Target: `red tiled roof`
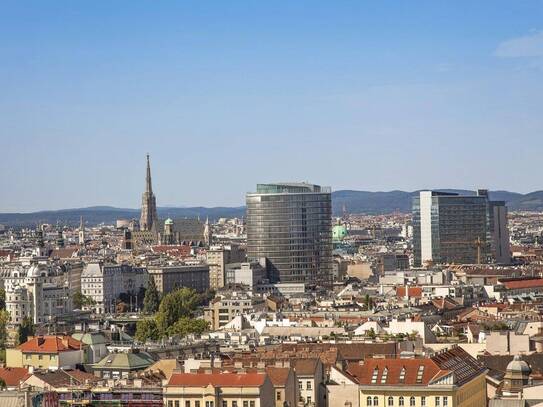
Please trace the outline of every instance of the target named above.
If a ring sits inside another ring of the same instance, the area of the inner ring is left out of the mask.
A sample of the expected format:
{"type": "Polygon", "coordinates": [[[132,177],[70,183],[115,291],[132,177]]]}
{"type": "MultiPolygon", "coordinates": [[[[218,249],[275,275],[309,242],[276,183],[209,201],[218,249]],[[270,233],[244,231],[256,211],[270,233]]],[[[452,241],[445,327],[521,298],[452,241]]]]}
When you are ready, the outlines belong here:
{"type": "Polygon", "coordinates": [[[24,353],[56,353],[66,351],[80,350],[83,346],[83,343],[68,336],[37,336],[22,344],[18,348],[24,353]]]}
{"type": "Polygon", "coordinates": [[[0,379],[4,380],[7,386],[11,387],[19,385],[21,381],[22,381],[31,376],[26,368],[9,367],[7,368],[0,368],[0,379]]]}
{"type": "MultiPolygon", "coordinates": [[[[422,287],[418,287],[416,286],[414,287],[408,287],[409,298],[410,297],[417,298],[421,298],[422,296],[422,287]]],[[[405,286],[401,286],[396,288],[396,296],[399,297],[405,297],[405,286]]]]}
{"type": "Polygon", "coordinates": [[[176,386],[205,387],[211,385],[217,387],[236,387],[240,386],[251,387],[258,387],[262,385],[266,378],[266,374],[256,373],[212,373],[208,374],[202,373],[174,373],[171,377],[168,383],[168,386],[176,386]]]}
{"type": "Polygon", "coordinates": [[[534,279],[527,279],[508,281],[502,281],[502,283],[506,288],[510,290],[515,289],[531,288],[536,287],[542,287],[543,289],[543,279],[541,278],[538,278],[534,279]]]}
{"type": "Polygon", "coordinates": [[[442,372],[438,365],[430,359],[366,359],[363,365],[357,364],[349,364],[347,369],[348,373],[356,379],[360,384],[367,385],[373,384],[380,385],[428,385],[433,378],[438,376],[442,372]],[[420,366],[424,367],[422,378],[421,382],[416,382],[420,366]],[[405,369],[405,376],[403,382],[400,379],[402,369],[405,369]],[[383,372],[387,369],[386,381],[382,384],[383,376],[383,372]],[[376,382],[372,383],[375,371],[377,373],[376,382]]]}
{"type": "Polygon", "coordinates": [[[266,372],[271,381],[274,386],[285,386],[289,376],[291,369],[287,367],[267,367],[266,372]]]}

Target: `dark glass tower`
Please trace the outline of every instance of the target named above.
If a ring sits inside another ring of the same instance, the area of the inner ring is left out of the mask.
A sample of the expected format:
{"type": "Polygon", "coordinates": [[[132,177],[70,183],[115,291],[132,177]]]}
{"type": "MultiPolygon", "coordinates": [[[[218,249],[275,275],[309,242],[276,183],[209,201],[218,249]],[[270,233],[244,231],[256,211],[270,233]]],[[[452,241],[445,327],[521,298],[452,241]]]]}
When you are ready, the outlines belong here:
{"type": "Polygon", "coordinates": [[[276,184],[258,184],[256,193],[248,193],[246,197],[247,209],[247,252],[249,260],[257,260],[266,256],[269,276],[273,282],[290,283],[305,283],[309,286],[330,286],[332,278],[332,228],[331,189],[327,187],[303,183],[278,183],[276,184]]]}

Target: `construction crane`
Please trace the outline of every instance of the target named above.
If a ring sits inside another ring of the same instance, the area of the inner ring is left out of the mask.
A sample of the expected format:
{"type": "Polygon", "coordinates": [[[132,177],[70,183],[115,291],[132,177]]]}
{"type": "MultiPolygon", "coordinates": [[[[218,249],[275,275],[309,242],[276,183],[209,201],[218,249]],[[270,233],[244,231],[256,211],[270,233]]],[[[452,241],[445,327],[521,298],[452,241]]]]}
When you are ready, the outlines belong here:
{"type": "Polygon", "coordinates": [[[477,265],[481,264],[481,247],[486,244],[481,239],[479,235],[475,241],[450,241],[440,242],[443,244],[466,244],[473,245],[477,247],[477,265]]]}

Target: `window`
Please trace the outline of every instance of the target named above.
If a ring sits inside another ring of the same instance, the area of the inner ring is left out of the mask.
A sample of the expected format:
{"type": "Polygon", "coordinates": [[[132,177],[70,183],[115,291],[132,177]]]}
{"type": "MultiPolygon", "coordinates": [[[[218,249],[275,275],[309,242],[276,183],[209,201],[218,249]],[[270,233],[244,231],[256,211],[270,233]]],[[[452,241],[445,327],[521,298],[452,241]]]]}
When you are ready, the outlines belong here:
{"type": "Polygon", "coordinates": [[[311,381],[307,381],[306,386],[307,390],[311,390],[312,388],[312,386],[311,381]]]}
{"type": "Polygon", "coordinates": [[[418,370],[417,375],[416,383],[418,384],[422,383],[423,374],[424,372],[424,367],[425,366],[421,365],[418,370]]]}
{"type": "Polygon", "coordinates": [[[302,390],[303,388],[302,382],[300,380],[299,382],[299,389],[302,390]]]}
{"type": "Polygon", "coordinates": [[[405,397],[401,396],[399,398],[399,406],[404,406],[404,398],[405,397]]]}
{"type": "Polygon", "coordinates": [[[232,401],[232,407],[237,407],[237,401],[232,401]]]}
{"type": "Polygon", "coordinates": [[[175,400],[174,403],[175,407],[180,407],[180,401],[179,400],[175,400]]]}
{"type": "Polygon", "coordinates": [[[276,393],[276,399],[277,401],[281,401],[281,393],[282,392],[278,391],[276,393]]]}
{"type": "Polygon", "coordinates": [[[402,367],[402,369],[400,373],[399,380],[400,383],[404,383],[405,381],[405,376],[406,372],[405,367],[402,367]]]}
{"type": "Polygon", "coordinates": [[[427,397],[423,396],[421,398],[421,407],[426,407],[426,398],[427,397]]]}
{"type": "Polygon", "coordinates": [[[372,398],[371,396],[367,396],[366,405],[368,406],[372,406],[372,398]]]}
{"type": "Polygon", "coordinates": [[[43,359],[43,355],[40,354],[38,357],[39,360],[42,360],[43,359]]]}
{"type": "Polygon", "coordinates": [[[185,407],[190,407],[191,405],[190,400],[186,400],[185,403],[185,407]]]}
{"type": "Polygon", "coordinates": [[[441,397],[437,396],[435,398],[435,406],[438,407],[441,405],[440,402],[440,398],[441,397]]]}
{"type": "Polygon", "coordinates": [[[201,401],[197,400],[195,402],[195,407],[200,407],[200,402],[201,401]]]}
{"type": "Polygon", "coordinates": [[[168,407],[173,407],[173,402],[174,401],[170,400],[168,402],[168,407]]]}
{"type": "Polygon", "coordinates": [[[311,396],[308,396],[307,399],[308,404],[311,404],[311,396]]]}
{"type": "Polygon", "coordinates": [[[381,384],[386,384],[388,373],[388,369],[385,367],[382,373],[381,380],[381,384]]]}
{"type": "Polygon", "coordinates": [[[255,407],[255,401],[251,400],[250,403],[250,407],[255,407]]]}
{"type": "Polygon", "coordinates": [[[212,407],[214,406],[214,402],[212,401],[206,401],[206,407],[212,407]]]}
{"type": "Polygon", "coordinates": [[[444,396],[446,397],[443,397],[443,406],[446,407],[448,406],[448,397],[444,396]]]}
{"type": "Polygon", "coordinates": [[[389,407],[394,405],[394,400],[392,396],[389,396],[388,399],[388,403],[387,403],[389,407]]]}
{"type": "Polygon", "coordinates": [[[375,367],[375,369],[373,371],[371,382],[372,384],[376,384],[377,382],[378,373],[379,371],[377,367],[375,367]]]}
{"type": "Polygon", "coordinates": [[[409,403],[410,407],[414,407],[415,405],[415,398],[416,397],[412,396],[411,395],[409,403]]]}
{"type": "Polygon", "coordinates": [[[377,396],[374,396],[373,400],[373,404],[374,406],[378,406],[379,405],[378,398],[377,396]]]}
{"type": "Polygon", "coordinates": [[[243,407],[248,407],[248,401],[244,400],[246,401],[243,401],[243,407]]]}
{"type": "Polygon", "coordinates": [[[223,400],[222,403],[222,407],[227,407],[228,405],[228,404],[227,400],[223,400]]]}

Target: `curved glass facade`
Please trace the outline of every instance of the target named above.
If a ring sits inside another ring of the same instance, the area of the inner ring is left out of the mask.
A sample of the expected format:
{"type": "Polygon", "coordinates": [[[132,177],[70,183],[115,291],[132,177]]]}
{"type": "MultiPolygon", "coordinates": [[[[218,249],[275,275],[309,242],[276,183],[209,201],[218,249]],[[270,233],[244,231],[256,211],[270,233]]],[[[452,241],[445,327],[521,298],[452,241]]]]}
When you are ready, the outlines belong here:
{"type": "Polygon", "coordinates": [[[305,283],[311,286],[330,286],[332,276],[332,215],[330,189],[308,184],[267,184],[256,187],[259,192],[247,194],[247,252],[249,260],[256,260],[263,257],[268,258],[268,269],[270,278],[273,282],[294,283],[305,283]]]}

